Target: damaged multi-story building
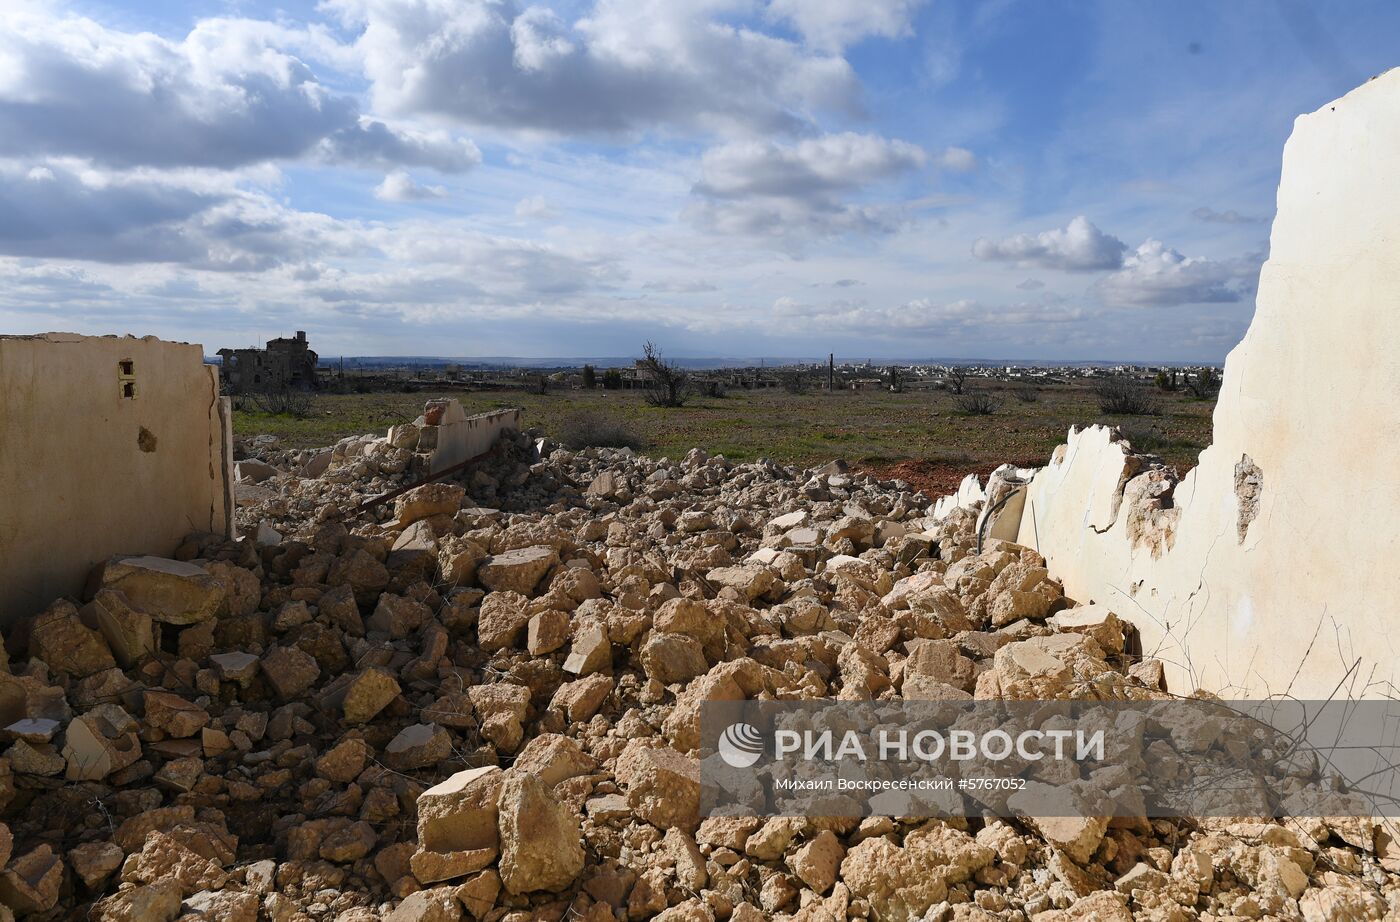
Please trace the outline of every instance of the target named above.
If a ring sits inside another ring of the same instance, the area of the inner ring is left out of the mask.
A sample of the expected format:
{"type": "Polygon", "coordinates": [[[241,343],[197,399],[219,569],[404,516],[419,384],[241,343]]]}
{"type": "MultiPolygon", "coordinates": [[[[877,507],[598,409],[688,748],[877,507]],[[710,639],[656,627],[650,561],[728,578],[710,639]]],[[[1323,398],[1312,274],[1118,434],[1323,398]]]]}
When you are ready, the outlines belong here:
{"type": "Polygon", "coordinates": [[[319,355],[310,349],[305,331],[296,331],[294,338],[280,337],[267,341],[266,348],[220,349],[217,354],[222,358],[221,377],[226,391],[230,393],[257,391],[315,389],[318,385],[317,368],[319,355]]]}

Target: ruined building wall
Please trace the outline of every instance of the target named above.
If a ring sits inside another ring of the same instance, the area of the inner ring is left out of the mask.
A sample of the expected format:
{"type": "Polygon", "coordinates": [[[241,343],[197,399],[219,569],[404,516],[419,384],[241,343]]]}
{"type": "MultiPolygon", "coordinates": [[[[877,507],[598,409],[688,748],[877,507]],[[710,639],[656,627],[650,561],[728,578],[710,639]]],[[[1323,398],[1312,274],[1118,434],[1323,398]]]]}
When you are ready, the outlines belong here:
{"type": "Polygon", "coordinates": [[[0,337],[0,558],[5,570],[0,582],[0,628],[42,609],[56,597],[79,592],[92,565],[115,554],[171,554],[184,536],[194,531],[227,532],[231,518],[231,428],[226,399],[218,397],[217,368],[204,364],[201,346],[143,338],[52,333],[26,337],[0,337]]]}
{"type": "Polygon", "coordinates": [[[1255,315],[1246,337],[1229,355],[1214,419],[1214,441],[1179,485],[1157,471],[1141,471],[1102,426],[1072,433],[1050,464],[1033,477],[1019,521],[1017,541],[1039,549],[1070,597],[1106,604],[1141,630],[1143,651],[1166,661],[1172,690],[1208,689],[1252,696],[1282,692],[1322,698],[1336,691],[1371,696],[1394,692],[1400,658],[1400,596],[1395,589],[1400,547],[1400,475],[1395,466],[1400,437],[1400,135],[1400,70],[1394,70],[1298,121],[1285,149],[1270,256],[1262,271],[1255,315]]]}

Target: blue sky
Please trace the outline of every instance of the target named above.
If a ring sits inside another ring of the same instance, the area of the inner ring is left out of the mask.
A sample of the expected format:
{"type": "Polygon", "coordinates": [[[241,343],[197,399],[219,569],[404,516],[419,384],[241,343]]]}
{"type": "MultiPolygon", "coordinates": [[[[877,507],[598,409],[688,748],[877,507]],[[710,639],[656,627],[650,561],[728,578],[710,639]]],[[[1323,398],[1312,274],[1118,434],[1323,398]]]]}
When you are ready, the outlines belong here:
{"type": "Polygon", "coordinates": [[[675,356],[973,357],[1219,361],[1246,329],[1267,241],[1282,150],[1293,120],[1395,64],[1400,8],[1392,3],[921,2],[917,0],[575,0],[553,4],[482,0],[343,0],[290,4],[251,2],[46,3],[6,0],[0,35],[0,331],[148,332],[217,349],[306,329],[321,354],[630,355],[648,338],[675,356]]]}

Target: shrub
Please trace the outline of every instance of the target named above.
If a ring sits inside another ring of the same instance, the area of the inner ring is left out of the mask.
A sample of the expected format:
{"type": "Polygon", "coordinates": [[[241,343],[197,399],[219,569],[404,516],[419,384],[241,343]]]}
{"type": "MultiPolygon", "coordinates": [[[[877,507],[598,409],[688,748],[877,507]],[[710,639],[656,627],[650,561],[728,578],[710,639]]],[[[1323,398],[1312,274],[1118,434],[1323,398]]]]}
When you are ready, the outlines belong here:
{"type": "Polygon", "coordinates": [[[779,384],[784,391],[790,394],[802,394],[806,389],[806,377],[801,371],[794,369],[778,372],[779,384]]]}
{"type": "Polygon", "coordinates": [[[958,367],[953,367],[946,376],[948,386],[954,395],[963,395],[968,376],[968,372],[966,368],[958,367]]]}
{"type": "Polygon", "coordinates": [[[258,391],[239,396],[246,402],[242,405],[270,415],[284,415],[296,418],[307,418],[315,414],[317,405],[316,399],[312,392],[283,388],[258,391]]]}
{"type": "Polygon", "coordinates": [[[1015,388],[1011,391],[1012,395],[1020,402],[1025,403],[1036,403],[1040,398],[1040,394],[1039,389],[1029,385],[1023,385],[1015,388]]]}
{"type": "Polygon", "coordinates": [[[1156,400],[1148,388],[1127,377],[1110,377],[1099,382],[1093,387],[1102,413],[1116,415],[1155,415],[1160,411],[1156,400]]]}
{"type": "Polygon", "coordinates": [[[559,442],[569,448],[575,450],[591,447],[629,448],[640,449],[644,440],[622,420],[589,411],[571,414],[562,425],[557,435],[559,442]]]}
{"type": "Polygon", "coordinates": [[[644,355],[639,368],[647,374],[647,379],[644,383],[645,399],[652,406],[668,408],[677,408],[683,406],[690,394],[688,373],[674,363],[665,361],[661,356],[659,348],[651,341],[644,343],[644,355]]]}
{"type": "Polygon", "coordinates": [[[982,391],[971,391],[954,396],[954,403],[959,413],[970,416],[990,416],[1000,409],[1002,402],[990,394],[982,391]]]}
{"type": "Polygon", "coordinates": [[[1209,368],[1204,368],[1194,376],[1185,375],[1184,385],[1190,394],[1199,399],[1208,399],[1214,396],[1219,388],[1219,379],[1213,370],[1209,368]]]}

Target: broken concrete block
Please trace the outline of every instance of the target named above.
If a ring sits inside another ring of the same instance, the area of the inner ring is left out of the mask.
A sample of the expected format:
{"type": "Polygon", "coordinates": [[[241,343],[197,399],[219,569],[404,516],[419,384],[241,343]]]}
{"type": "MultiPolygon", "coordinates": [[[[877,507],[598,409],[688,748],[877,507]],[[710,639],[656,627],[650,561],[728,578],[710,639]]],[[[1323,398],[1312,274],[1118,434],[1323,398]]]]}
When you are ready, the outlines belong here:
{"type": "Polygon", "coordinates": [[[131,605],[123,593],[109,589],[100,589],[91,601],[81,609],[80,616],[85,624],[101,632],[117,663],[124,667],[131,667],[154,650],[153,620],[148,613],[131,605]]]}
{"type": "Polygon", "coordinates": [[[611,670],[612,662],[611,642],[604,626],[591,622],[579,628],[575,633],[569,655],[566,659],[563,668],[565,672],[582,677],[595,673],[611,670]]]}
{"type": "Polygon", "coordinates": [[[19,915],[48,911],[57,904],[63,877],[63,862],[48,844],[43,844],[16,859],[0,873],[0,901],[19,915]]]}
{"type": "Polygon", "coordinates": [[[209,660],[217,671],[221,680],[236,682],[245,687],[257,675],[261,659],[255,654],[243,652],[229,652],[210,655],[209,660]]]}
{"type": "Polygon", "coordinates": [[[631,739],[618,760],[615,775],[626,791],[629,803],[636,816],[660,828],[675,827],[691,831],[698,823],[700,789],[698,761],[665,746],[658,746],[647,740],[631,739]]]}
{"type": "Polygon", "coordinates": [[[64,735],[63,756],[66,761],[66,778],[71,781],[97,781],[136,762],[141,757],[141,745],[137,734],[138,724],[125,710],[114,704],[102,704],[69,722],[64,735]]]}
{"type": "Polygon", "coordinates": [[[498,591],[512,591],[527,596],[531,595],[543,576],[559,562],[558,553],[554,548],[546,546],[536,546],[511,550],[488,557],[479,564],[476,576],[481,585],[489,590],[498,591]]]}
{"type": "Polygon", "coordinates": [[[111,650],[101,632],[82,624],[77,608],[69,602],[60,600],[35,618],[31,630],[29,644],[31,654],[44,662],[55,672],[82,678],[115,667],[116,663],[111,650]]]}
{"type": "Polygon", "coordinates": [[[144,694],[144,715],[146,723],[174,738],[185,738],[193,736],[209,724],[210,717],[207,711],[172,693],[147,690],[144,694]]]}
{"type": "Polygon", "coordinates": [[[447,758],[452,752],[451,738],[445,729],[435,724],[415,724],[401,730],[385,748],[385,759],[390,766],[398,770],[410,770],[430,767],[447,758]]]}
{"type": "Polygon", "coordinates": [[[420,520],[439,515],[453,516],[460,509],[465,495],[465,488],[459,484],[438,482],[427,484],[413,489],[398,498],[395,502],[395,516],[399,528],[405,528],[420,520]]]}
{"type": "Polygon", "coordinates": [[[354,675],[348,683],[340,703],[344,720],[348,723],[366,723],[372,719],[400,694],[400,687],[397,681],[386,671],[377,667],[369,667],[354,675]]]}
{"type": "Polygon", "coordinates": [[[529,601],[525,596],[517,592],[507,590],[487,594],[482,600],[477,624],[478,644],[483,651],[488,653],[517,646],[521,635],[530,620],[529,601]]]}
{"type": "Polygon", "coordinates": [[[499,843],[497,802],[504,774],[496,765],[461,771],[421,794],[417,801],[419,850],[412,858],[415,877],[426,883],[466,875],[489,865],[496,857],[499,843]],[[476,864],[473,870],[464,869],[476,864]]]}
{"type": "Polygon", "coordinates": [[[585,854],[580,841],[582,836],[578,817],[573,811],[556,801],[540,779],[528,772],[509,772],[502,785],[498,803],[498,825],[501,852],[499,872],[506,891],[516,894],[545,890],[558,891],[568,886],[582,870],[585,854]]]}
{"type": "Polygon", "coordinates": [[[197,623],[215,617],[225,597],[224,588],[209,572],[194,564],[149,556],[112,558],[103,565],[96,577],[96,586],[121,591],[130,603],[160,622],[181,625],[197,623]]]}
{"type": "Polygon", "coordinates": [[[41,776],[54,776],[62,773],[66,765],[65,760],[51,743],[30,743],[23,740],[17,740],[4,752],[4,758],[8,760],[11,770],[17,774],[41,776]]]}
{"type": "Polygon", "coordinates": [[[301,697],[311,688],[319,677],[321,671],[314,658],[296,646],[275,646],[261,658],[261,669],[269,684],[281,700],[288,701],[301,697]]]}
{"type": "Polygon", "coordinates": [[[557,650],[568,641],[570,632],[570,618],[567,612],[555,609],[549,609],[532,616],[528,622],[527,639],[527,650],[533,655],[543,655],[557,650]]]}
{"type": "Polygon", "coordinates": [[[453,887],[439,887],[418,891],[410,894],[384,918],[386,922],[458,922],[461,918],[461,907],[453,897],[453,887]]]}
{"type": "Polygon", "coordinates": [[[595,674],[561,685],[550,702],[550,709],[562,711],[570,722],[588,721],[598,710],[615,687],[615,681],[611,676],[595,674]]]}
{"type": "Polygon", "coordinates": [[[1066,609],[1051,617],[1048,623],[1057,630],[1086,634],[1094,639],[1106,653],[1121,653],[1124,648],[1124,627],[1122,622],[1107,606],[1095,604],[1066,609]]]}
{"type": "Polygon", "coordinates": [[[686,635],[651,631],[643,645],[639,657],[648,677],[665,685],[687,682],[696,676],[705,673],[709,667],[701,643],[693,637],[686,635]]]}
{"type": "Polygon", "coordinates": [[[515,771],[533,773],[547,788],[553,788],[556,784],[569,778],[590,774],[597,769],[597,762],[580,748],[572,738],[556,733],[549,733],[534,737],[517,756],[512,766],[515,771]]]}
{"type": "Polygon", "coordinates": [[[91,922],[169,922],[181,915],[182,889],[179,882],[173,879],[166,879],[151,884],[123,890],[107,897],[95,904],[91,922]]]}
{"type": "Polygon", "coordinates": [[[77,846],[68,852],[67,860],[81,881],[90,889],[96,889],[120,866],[124,858],[124,854],[119,846],[111,842],[89,842],[77,846]]]}

